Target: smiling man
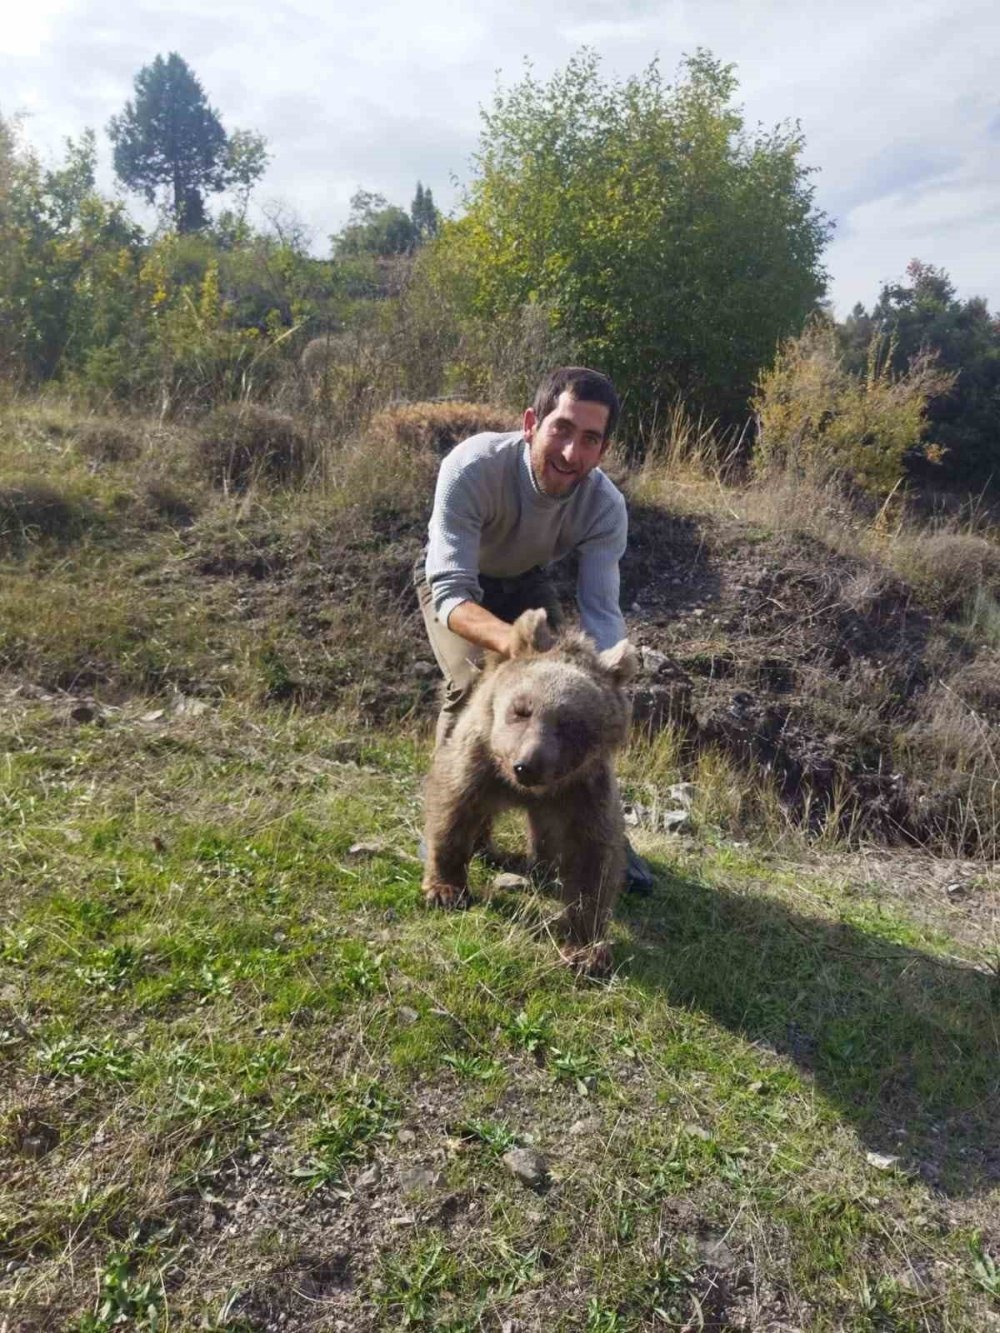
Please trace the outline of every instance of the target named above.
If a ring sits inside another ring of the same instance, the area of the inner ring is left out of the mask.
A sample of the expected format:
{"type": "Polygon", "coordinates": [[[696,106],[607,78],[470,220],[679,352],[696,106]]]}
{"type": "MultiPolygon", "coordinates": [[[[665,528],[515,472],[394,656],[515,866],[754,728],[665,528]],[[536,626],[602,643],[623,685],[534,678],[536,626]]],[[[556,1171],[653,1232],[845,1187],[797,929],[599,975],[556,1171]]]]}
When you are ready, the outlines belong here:
{"type": "Polygon", "coordinates": [[[438,745],[447,737],[474,681],[484,650],[506,653],[514,620],[526,609],[544,607],[554,628],[559,622],[558,599],[545,567],[572,552],[579,553],[577,598],[582,626],[602,651],[627,634],[619,605],[619,563],[627,542],[627,519],[624,498],[598,466],[605,455],[620,409],[612,381],[596,371],[570,366],[551,372],[524,415],[522,431],[478,434],[458,445],[443,461],[437,483],[425,565],[417,570],[418,593],[430,641],[447,686],[437,731],[438,745]]]}

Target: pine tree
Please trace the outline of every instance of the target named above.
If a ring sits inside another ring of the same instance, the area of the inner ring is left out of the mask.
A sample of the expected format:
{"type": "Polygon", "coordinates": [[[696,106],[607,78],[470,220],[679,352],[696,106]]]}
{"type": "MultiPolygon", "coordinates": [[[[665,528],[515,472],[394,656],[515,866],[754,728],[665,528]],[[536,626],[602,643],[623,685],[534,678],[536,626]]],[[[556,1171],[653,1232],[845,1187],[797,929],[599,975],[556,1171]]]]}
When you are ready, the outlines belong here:
{"type": "Polygon", "coordinates": [[[410,215],[418,241],[423,242],[434,237],[438,233],[440,218],[434,203],[430,187],[425,190],[418,180],[414,199],[411,205],[410,215]]]}
{"type": "Polygon", "coordinates": [[[200,83],[186,62],[174,51],[165,59],[159,55],[139,72],[134,80],[135,95],[109,123],[108,133],[114,147],[114,170],[127,188],[142,192],[151,204],[161,189],[166,188],[174,223],[180,233],[195,230],[206,223],[204,194],[226,188],[227,136],[217,113],[209,104],[200,83]]]}

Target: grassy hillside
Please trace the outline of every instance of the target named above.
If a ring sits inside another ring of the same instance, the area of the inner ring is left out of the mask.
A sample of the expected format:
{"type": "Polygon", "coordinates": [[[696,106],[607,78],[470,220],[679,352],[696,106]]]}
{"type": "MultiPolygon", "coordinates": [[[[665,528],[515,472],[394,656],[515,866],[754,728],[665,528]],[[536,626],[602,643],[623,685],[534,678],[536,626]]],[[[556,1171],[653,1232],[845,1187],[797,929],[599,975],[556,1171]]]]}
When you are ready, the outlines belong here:
{"type": "Polygon", "coordinates": [[[1000,1326],[996,876],[989,858],[995,747],[996,549],[989,527],[854,513],[798,484],[729,488],[674,459],[629,478],[635,531],[625,601],[647,665],[636,702],[645,720],[621,766],[638,842],[658,875],[653,897],[623,902],[614,926],[616,976],[610,984],[578,983],[557,966],[548,931],[558,905],[543,893],[499,890],[477,865],[477,906],[457,916],[423,910],[415,854],[435,683],[408,589],[435,467],[436,424],[386,421],[356,441],[311,440],[310,471],[291,488],[219,482],[203,433],[136,422],[79,421],[66,408],[10,407],[2,422],[0,644],[5,752],[0,760],[0,1325],[12,1330],[128,1328],[542,1330],[978,1330],[1000,1326]],[[691,832],[663,833],[671,783],[695,783],[691,832]],[[540,1177],[526,1183],[503,1160],[514,1146],[541,1154],[540,1177]]]}

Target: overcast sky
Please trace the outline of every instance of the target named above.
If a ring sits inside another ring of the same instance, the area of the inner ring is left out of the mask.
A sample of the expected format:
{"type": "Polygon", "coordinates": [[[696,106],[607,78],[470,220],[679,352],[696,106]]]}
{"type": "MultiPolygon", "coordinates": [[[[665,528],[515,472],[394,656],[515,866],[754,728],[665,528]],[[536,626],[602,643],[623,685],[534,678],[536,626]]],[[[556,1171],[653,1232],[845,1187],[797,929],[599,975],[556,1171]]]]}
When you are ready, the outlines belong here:
{"type": "Polygon", "coordinates": [[[984,295],[1000,310],[1000,13],[995,0],[591,0],[478,0],[184,0],[158,5],[141,0],[8,0],[0,24],[0,112],[26,112],[25,136],[46,155],[58,153],[63,137],[92,125],[98,132],[104,186],[112,184],[105,125],[131,94],[134,74],[158,53],[179,52],[194,70],[227,128],[253,128],[267,135],[274,160],[259,191],[260,202],[279,201],[308,224],[316,253],[328,253],[327,236],[345,223],[350,196],[361,185],[407,207],[419,177],[445,211],[454,206],[478,137],[480,104],[491,102],[494,85],[519,81],[526,57],[543,81],[583,44],[601,52],[605,75],[622,77],[642,71],[655,55],[671,78],[683,54],[702,46],[736,67],[747,124],[801,121],[820,205],[837,223],[826,257],[831,295],[841,316],[859,299],[871,306],[882,281],[899,277],[913,256],[948,269],[961,296],[984,295]]]}

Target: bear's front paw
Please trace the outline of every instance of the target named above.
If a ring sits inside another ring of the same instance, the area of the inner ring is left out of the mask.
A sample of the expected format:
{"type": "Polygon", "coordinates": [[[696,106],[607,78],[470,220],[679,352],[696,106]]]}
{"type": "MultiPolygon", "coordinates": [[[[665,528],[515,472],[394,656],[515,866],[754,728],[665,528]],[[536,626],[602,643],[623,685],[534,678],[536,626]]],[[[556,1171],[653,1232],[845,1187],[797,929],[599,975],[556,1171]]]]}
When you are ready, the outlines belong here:
{"type": "Polygon", "coordinates": [[[560,949],[561,961],[580,975],[597,978],[609,976],[613,969],[613,960],[611,947],[605,943],[597,943],[580,947],[564,947],[560,949]]]}
{"type": "Polygon", "coordinates": [[[455,909],[467,907],[471,900],[466,886],[449,884],[438,879],[424,880],[423,889],[423,894],[425,902],[428,906],[455,909]]]}

